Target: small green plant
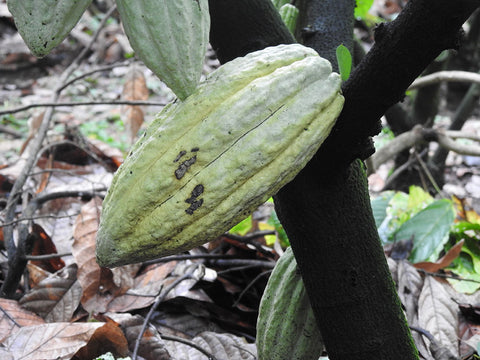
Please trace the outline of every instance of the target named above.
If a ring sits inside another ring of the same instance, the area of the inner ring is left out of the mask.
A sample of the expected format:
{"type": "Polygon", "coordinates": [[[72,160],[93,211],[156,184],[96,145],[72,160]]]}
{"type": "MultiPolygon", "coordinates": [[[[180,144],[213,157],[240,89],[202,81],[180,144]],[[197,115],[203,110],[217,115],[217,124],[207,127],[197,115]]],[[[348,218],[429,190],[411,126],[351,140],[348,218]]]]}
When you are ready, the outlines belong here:
{"type": "Polygon", "coordinates": [[[124,125],[119,116],[109,119],[105,119],[97,121],[91,121],[83,123],[80,127],[80,131],[87,137],[99,140],[111,146],[119,149],[123,152],[127,151],[128,146],[128,142],[126,136],[124,125]]]}

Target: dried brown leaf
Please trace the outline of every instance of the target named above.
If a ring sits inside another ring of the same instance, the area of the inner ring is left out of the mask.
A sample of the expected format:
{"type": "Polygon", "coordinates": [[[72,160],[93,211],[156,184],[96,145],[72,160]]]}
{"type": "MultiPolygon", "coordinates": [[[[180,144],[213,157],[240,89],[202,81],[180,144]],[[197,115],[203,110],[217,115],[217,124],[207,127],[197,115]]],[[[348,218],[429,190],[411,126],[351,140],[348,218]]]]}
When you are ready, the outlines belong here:
{"type": "Polygon", "coordinates": [[[99,356],[108,352],[112,353],[116,357],[124,357],[128,355],[128,342],[118,324],[111,319],[107,319],[106,323],[101,327],[96,330],[86,345],[80,349],[73,358],[73,360],[88,360],[97,358],[99,356]]]}
{"type": "Polygon", "coordinates": [[[413,265],[417,268],[422,269],[428,272],[434,273],[448,266],[460,255],[462,247],[464,243],[464,240],[461,240],[454,246],[441,258],[437,261],[433,263],[434,262],[420,262],[413,265]]]}
{"type": "MultiPolygon", "coordinates": [[[[111,270],[107,268],[102,268],[96,263],[95,252],[96,235],[99,223],[99,217],[101,209],[101,199],[94,198],[83,206],[81,212],[77,218],[74,228],[74,242],[72,248],[72,252],[78,265],[78,278],[83,290],[83,294],[81,302],[86,311],[98,313],[106,312],[110,304],[114,298],[126,292],[129,288],[129,284],[119,283],[115,284],[113,274],[111,270]]],[[[124,271],[131,276],[130,267],[124,267],[117,270],[116,281],[129,277],[118,275],[118,272],[124,271]]]]}
{"type": "Polygon", "coordinates": [[[173,270],[177,262],[173,261],[163,264],[152,266],[145,272],[139,276],[135,278],[135,282],[131,289],[125,294],[115,298],[109,306],[110,311],[124,312],[147,307],[155,301],[155,297],[158,295],[164,284],[164,280],[173,270]]]}
{"type": "MultiPolygon", "coordinates": [[[[218,333],[205,331],[191,340],[206,352],[212,355],[217,359],[229,359],[256,360],[256,348],[254,344],[248,344],[245,339],[231,334],[220,334],[218,333]]],[[[202,360],[208,360],[209,358],[203,353],[189,345],[173,341],[164,341],[173,357],[177,359],[202,360]]]]}
{"type": "Polygon", "coordinates": [[[44,360],[71,359],[74,354],[89,341],[96,329],[101,327],[104,323],[57,323],[45,324],[23,327],[7,339],[4,343],[5,348],[12,353],[15,359],[28,360],[36,360],[40,359],[44,360]]]}
{"type": "Polygon", "coordinates": [[[32,325],[37,325],[45,323],[43,319],[37,315],[32,312],[22,308],[17,301],[13,300],[6,299],[0,298],[0,344],[6,338],[15,332],[22,327],[32,325]]]}
{"type": "MultiPolygon", "coordinates": [[[[32,230],[30,234],[33,239],[33,248],[31,252],[32,255],[37,255],[56,254],[57,252],[56,247],[51,238],[39,224],[34,223],[32,226],[32,230]]],[[[64,261],[61,258],[57,257],[46,260],[40,260],[42,261],[35,260],[31,261],[33,264],[38,266],[49,272],[54,272],[63,268],[65,265],[64,261]]]]}
{"type": "MultiPolygon", "coordinates": [[[[165,346],[165,344],[158,332],[153,326],[148,326],[147,329],[141,338],[138,354],[139,355],[148,360],[170,360],[171,358],[169,353],[165,346]]],[[[133,351],[135,347],[135,343],[142,329],[144,318],[138,315],[132,316],[133,315],[122,314],[122,316],[111,316],[118,322],[119,322],[127,338],[130,350],[133,351]]]]}
{"type": "Polygon", "coordinates": [[[73,264],[42,280],[35,288],[34,288],[20,300],[20,304],[26,309],[34,312],[46,320],[46,322],[67,322],[71,320],[73,314],[79,305],[82,294],[82,289],[76,278],[77,270],[77,266],[73,264]]]}
{"type": "Polygon", "coordinates": [[[37,286],[40,282],[46,278],[51,275],[51,273],[47,271],[46,271],[40,267],[35,265],[30,262],[28,264],[27,262],[27,267],[29,279],[29,284],[30,288],[33,288],[37,286]]]}
{"type": "MultiPolygon", "coordinates": [[[[409,324],[414,326],[418,326],[418,300],[423,284],[423,279],[416,268],[408,262],[404,260],[400,260],[398,263],[397,274],[398,294],[405,309],[406,316],[409,324]]],[[[416,332],[412,332],[412,336],[414,339],[417,349],[424,358],[431,359],[431,357],[424,339],[420,333],[416,332]]]]}
{"type": "Polygon", "coordinates": [[[452,300],[448,290],[446,289],[446,285],[436,280],[430,276],[426,276],[424,283],[419,299],[419,327],[429,331],[437,340],[439,345],[447,347],[451,352],[457,356],[459,352],[458,347],[458,305],[452,300]]]}
{"type": "MultiPolygon", "coordinates": [[[[122,97],[124,100],[137,101],[148,100],[149,94],[145,78],[141,70],[137,67],[134,64],[126,75],[126,81],[123,88],[122,97]]],[[[124,105],[122,111],[122,117],[131,142],[133,143],[137,133],[144,121],[144,111],[141,106],[133,105],[124,105]]]]}

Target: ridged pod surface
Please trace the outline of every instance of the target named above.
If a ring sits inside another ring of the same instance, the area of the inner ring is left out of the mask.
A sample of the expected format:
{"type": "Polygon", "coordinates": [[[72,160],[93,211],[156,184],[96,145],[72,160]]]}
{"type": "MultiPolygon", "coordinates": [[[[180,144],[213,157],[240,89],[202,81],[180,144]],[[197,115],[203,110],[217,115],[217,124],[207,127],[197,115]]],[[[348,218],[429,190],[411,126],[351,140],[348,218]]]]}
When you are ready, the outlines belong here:
{"type": "Polygon", "coordinates": [[[298,270],[296,261],[291,248],[288,248],[278,261],[270,277],[261,300],[257,322],[257,334],[256,339],[258,360],[317,360],[320,356],[324,346],[301,276],[298,270]]]}
{"type": "Polygon", "coordinates": [[[332,73],[330,63],[311,49],[298,44],[291,44],[267,48],[229,62],[210,74],[194,93],[184,101],[171,104],[162,111],[135,145],[115,175],[104,201],[97,241],[97,261],[103,266],[114,266],[143,261],[185,251],[217,237],[247,216],[295,176],[315,153],[328,135],[343,106],[344,99],[340,92],[341,81],[338,74],[332,73]]]}
{"type": "Polygon", "coordinates": [[[52,49],[63,41],[80,19],[85,10],[93,0],[8,0],[7,3],[8,8],[12,15],[18,31],[33,54],[38,57],[42,57],[48,54],[52,49]]]}
{"type": "Polygon", "coordinates": [[[116,0],[119,13],[126,33],[132,47],[138,56],[145,64],[152,71],[182,100],[193,93],[199,81],[202,71],[209,37],[210,19],[207,0],[116,0]]]}

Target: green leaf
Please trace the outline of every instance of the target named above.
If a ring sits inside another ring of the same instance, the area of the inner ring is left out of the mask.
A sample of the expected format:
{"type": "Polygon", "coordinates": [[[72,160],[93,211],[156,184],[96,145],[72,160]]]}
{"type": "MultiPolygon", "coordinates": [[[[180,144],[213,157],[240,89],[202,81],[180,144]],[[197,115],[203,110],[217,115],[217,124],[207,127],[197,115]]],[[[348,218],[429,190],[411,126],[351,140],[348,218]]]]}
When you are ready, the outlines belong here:
{"type": "Polygon", "coordinates": [[[249,232],[252,228],[252,217],[251,215],[236,225],[229,231],[230,233],[239,235],[243,236],[249,232]]]}
{"type": "Polygon", "coordinates": [[[409,259],[413,263],[429,260],[429,258],[434,256],[438,252],[440,247],[447,241],[449,232],[455,218],[455,212],[451,201],[446,199],[442,199],[434,202],[401,225],[395,235],[397,241],[413,238],[413,249],[409,259]]]}
{"type": "Polygon", "coordinates": [[[387,208],[391,200],[395,194],[393,191],[386,191],[381,194],[377,197],[371,201],[372,210],[375,221],[376,227],[379,228],[383,222],[387,217],[387,208]]]}
{"type": "Polygon", "coordinates": [[[275,229],[278,235],[279,241],[282,246],[282,247],[286,247],[290,246],[289,240],[285,231],[275,211],[272,211],[270,218],[267,220],[267,224],[274,226],[275,229]]]}
{"type": "Polygon", "coordinates": [[[356,6],[354,12],[354,14],[356,18],[365,19],[365,18],[373,3],[373,0],[356,0],[356,6]]]}
{"type": "Polygon", "coordinates": [[[351,70],[352,64],[352,57],[348,49],[342,44],[336,48],[336,56],[340,73],[342,81],[346,81],[349,78],[351,70]]]}
{"type": "Polygon", "coordinates": [[[408,205],[408,209],[414,212],[417,212],[427,205],[433,202],[434,198],[427,192],[421,188],[417,186],[410,186],[409,191],[408,205]]]}
{"type": "Polygon", "coordinates": [[[462,247],[462,252],[459,257],[455,260],[453,265],[448,268],[461,278],[466,280],[458,280],[447,278],[447,280],[457,292],[459,292],[471,294],[477,291],[480,287],[480,259],[479,255],[469,249],[467,244],[462,247]],[[467,281],[472,280],[474,281],[467,281]]]}

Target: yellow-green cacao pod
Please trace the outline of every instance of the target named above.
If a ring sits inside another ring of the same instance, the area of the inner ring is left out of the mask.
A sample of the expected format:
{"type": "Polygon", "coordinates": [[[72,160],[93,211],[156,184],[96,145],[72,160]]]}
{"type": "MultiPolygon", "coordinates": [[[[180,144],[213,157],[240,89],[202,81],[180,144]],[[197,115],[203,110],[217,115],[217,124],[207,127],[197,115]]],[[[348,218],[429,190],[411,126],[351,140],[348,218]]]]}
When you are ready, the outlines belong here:
{"type": "Polygon", "coordinates": [[[46,55],[55,47],[62,42],[72,29],[78,22],[86,9],[93,0],[8,0],[7,3],[8,8],[12,15],[18,31],[33,54],[38,57],[42,57],[46,55]]]}
{"type": "Polygon", "coordinates": [[[269,279],[260,304],[257,322],[257,335],[256,339],[258,360],[317,360],[320,356],[324,346],[308,297],[291,248],[288,248],[278,261],[269,279]]]}
{"type": "Polygon", "coordinates": [[[132,47],[138,56],[145,64],[150,69],[182,100],[193,93],[199,81],[202,71],[209,37],[210,19],[207,0],[116,0],[119,13],[126,33],[132,47]]]}
{"type": "Polygon", "coordinates": [[[104,201],[97,241],[97,261],[103,266],[115,266],[147,260],[188,250],[217,237],[247,216],[295,176],[315,153],[328,135],[343,106],[339,75],[331,72],[331,64],[311,49],[297,43],[268,48],[231,61],[209,75],[196,91],[183,102],[178,101],[168,106],[160,113],[137,143],[115,175],[104,201]]]}

